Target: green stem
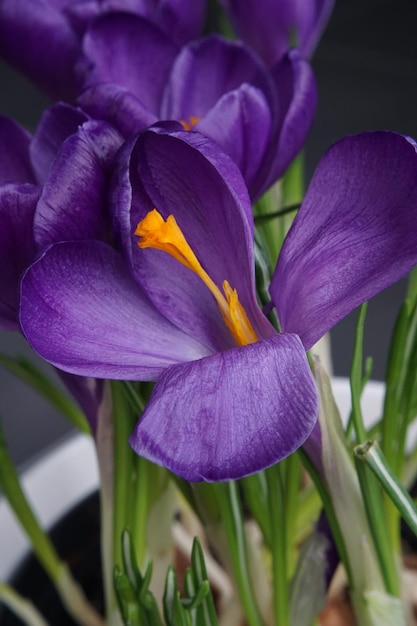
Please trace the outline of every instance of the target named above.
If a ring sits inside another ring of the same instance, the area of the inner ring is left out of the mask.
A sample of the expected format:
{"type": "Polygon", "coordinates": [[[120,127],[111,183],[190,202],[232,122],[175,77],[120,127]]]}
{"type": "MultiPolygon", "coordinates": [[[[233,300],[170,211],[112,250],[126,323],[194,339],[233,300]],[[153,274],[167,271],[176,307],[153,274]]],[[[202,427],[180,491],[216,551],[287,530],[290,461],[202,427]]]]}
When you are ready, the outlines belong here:
{"type": "Polygon", "coordinates": [[[265,471],[268,485],[268,499],[271,524],[271,547],[273,582],[273,597],[275,624],[282,626],[289,626],[289,613],[288,562],[287,554],[289,549],[288,542],[288,532],[286,514],[286,501],[284,492],[283,479],[281,475],[281,470],[279,465],[275,465],[265,471]]]}
{"type": "Polygon", "coordinates": [[[360,460],[365,462],[375,475],[398,510],[413,532],[417,535],[417,509],[412,499],[405,488],[397,479],[382,453],[376,441],[367,441],[364,445],[358,446],[354,449],[355,454],[360,460]]]}
{"type": "Polygon", "coordinates": [[[357,440],[360,442],[366,440],[367,435],[363,421],[360,403],[360,399],[363,388],[362,361],[363,363],[363,348],[364,326],[367,309],[367,301],[360,308],[357,322],[355,339],[350,378],[352,407],[352,418],[357,440]]]}
{"type": "Polygon", "coordinates": [[[152,483],[151,478],[150,463],[141,457],[137,456],[134,463],[136,475],[137,476],[134,495],[134,501],[132,502],[133,512],[133,523],[132,530],[134,533],[136,558],[140,567],[144,567],[147,548],[147,529],[149,506],[149,499],[150,495],[149,491],[152,483]]]}
{"type": "Polygon", "coordinates": [[[312,461],[303,448],[300,448],[298,452],[300,454],[303,465],[312,479],[320,496],[332,533],[341,560],[344,565],[350,588],[354,588],[354,580],[349,556],[344,539],[330,495],[324,479],[312,461]]]}
{"type": "Polygon", "coordinates": [[[299,504],[300,486],[302,465],[300,458],[297,454],[291,454],[283,463],[285,470],[285,510],[287,537],[288,573],[290,578],[296,567],[296,555],[298,551],[296,547],[296,542],[295,537],[296,533],[299,504]]]}
{"type": "Polygon", "coordinates": [[[21,620],[28,626],[48,626],[47,622],[32,603],[18,594],[17,592],[6,584],[0,583],[0,602],[2,602],[21,620]]]}
{"type": "Polygon", "coordinates": [[[237,587],[245,615],[249,626],[262,626],[263,622],[253,592],[253,586],[250,579],[249,568],[246,549],[246,542],[241,508],[238,493],[236,482],[229,482],[216,485],[216,491],[219,498],[224,524],[224,528],[226,533],[237,587]]]}
{"type": "Polygon", "coordinates": [[[128,439],[132,431],[133,423],[132,410],[123,385],[118,381],[111,382],[113,406],[114,450],[114,510],[113,531],[113,561],[115,565],[122,565],[122,532],[127,527],[132,527],[133,518],[132,493],[132,482],[135,478],[134,455],[128,443],[128,439]]]}
{"type": "Polygon", "coordinates": [[[390,594],[395,597],[399,597],[399,587],[396,563],[390,542],[388,529],[385,517],[382,515],[383,507],[382,497],[378,483],[368,468],[355,457],[355,464],[362,493],[370,529],[381,572],[386,590],[390,594]]]}

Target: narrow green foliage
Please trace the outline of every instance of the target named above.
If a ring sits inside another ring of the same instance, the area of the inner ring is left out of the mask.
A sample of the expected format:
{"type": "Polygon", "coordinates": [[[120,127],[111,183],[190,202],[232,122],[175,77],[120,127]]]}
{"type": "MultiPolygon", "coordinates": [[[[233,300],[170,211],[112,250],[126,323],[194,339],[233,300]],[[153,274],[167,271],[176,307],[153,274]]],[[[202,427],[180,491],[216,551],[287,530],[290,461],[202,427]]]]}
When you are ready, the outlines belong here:
{"type": "Polygon", "coordinates": [[[0,353],[0,364],[42,396],[74,425],[80,431],[90,434],[91,432],[89,425],[83,413],[74,402],[45,375],[39,370],[28,360],[23,357],[13,358],[0,353]]]}
{"type": "Polygon", "coordinates": [[[263,538],[267,546],[270,547],[272,538],[271,521],[269,513],[267,482],[265,472],[258,472],[240,480],[240,485],[243,491],[243,499],[251,514],[259,526],[262,532],[263,538]]]}
{"type": "Polygon", "coordinates": [[[350,376],[352,407],[352,419],[357,440],[360,442],[366,440],[366,432],[361,411],[360,400],[364,385],[363,380],[363,347],[364,327],[367,309],[367,303],[364,303],[360,308],[357,322],[353,356],[350,376]]]}
{"type": "Polygon", "coordinates": [[[362,445],[355,448],[354,451],[358,459],[365,462],[375,475],[382,486],[412,531],[417,535],[417,509],[412,499],[405,488],[393,473],[384,456],[377,442],[373,441],[368,441],[362,445]]]}
{"type": "Polygon", "coordinates": [[[56,581],[59,577],[61,566],[61,562],[47,533],[42,528],[30,505],[22,488],[16,469],[7,449],[5,440],[2,429],[0,427],[0,485],[9,504],[19,522],[31,543],[34,552],[52,581],[56,581]]]}
{"type": "Polygon", "coordinates": [[[129,532],[125,530],[122,537],[123,571],[116,567],[114,571],[114,584],[121,615],[125,626],[162,626],[165,621],[166,626],[218,626],[216,613],[208,579],[203,553],[198,539],[194,540],[191,558],[191,567],[186,570],[184,578],[185,597],[181,597],[174,568],[170,566],[167,571],[163,604],[164,622],[161,617],[156,600],[149,588],[152,575],[152,564],[148,564],[144,575],[139,568],[135,557],[136,552],[129,532]]]}
{"type": "MultiPolygon", "coordinates": [[[[376,480],[369,469],[357,463],[355,458],[355,463],[368,521],[380,567],[381,574],[384,580],[386,591],[393,596],[399,596],[398,581],[396,570],[393,544],[390,537],[389,526],[385,517],[381,514],[384,509],[382,497],[376,480]]],[[[368,371],[363,372],[363,349],[364,327],[368,303],[364,303],[360,308],[357,324],[350,378],[351,386],[352,410],[352,419],[357,441],[362,444],[367,438],[367,433],[364,424],[360,402],[365,380],[369,377],[368,371]]]]}

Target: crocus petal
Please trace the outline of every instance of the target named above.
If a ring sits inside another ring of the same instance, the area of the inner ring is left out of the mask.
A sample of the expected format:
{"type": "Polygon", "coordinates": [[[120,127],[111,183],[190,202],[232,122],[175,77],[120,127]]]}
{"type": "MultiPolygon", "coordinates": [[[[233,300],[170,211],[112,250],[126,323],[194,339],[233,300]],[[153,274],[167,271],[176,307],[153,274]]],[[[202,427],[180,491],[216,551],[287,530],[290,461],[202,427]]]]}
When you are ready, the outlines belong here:
{"type": "Polygon", "coordinates": [[[53,161],[58,151],[65,139],[76,132],[79,126],[88,120],[87,115],[82,111],[64,103],[56,103],[45,110],[32,139],[29,150],[32,165],[38,184],[43,184],[48,174],[53,161]]]}
{"type": "Polygon", "coordinates": [[[183,120],[187,122],[194,117],[202,117],[213,107],[223,94],[238,88],[243,83],[249,83],[261,89],[268,97],[272,97],[273,87],[264,64],[241,42],[230,41],[216,35],[212,35],[191,43],[183,48],[175,60],[164,95],[161,107],[161,119],[183,120]]]}
{"type": "Polygon", "coordinates": [[[113,83],[127,89],[139,99],[150,112],[157,113],[170,68],[177,52],[177,48],[164,33],[142,18],[132,15],[120,13],[111,13],[96,20],[87,31],[83,41],[83,50],[87,61],[79,69],[85,73],[85,85],[90,86],[102,82],[113,83]]]}
{"type": "Polygon", "coordinates": [[[252,197],[259,197],[277,180],[283,175],[290,164],[303,147],[313,122],[317,105],[317,88],[315,79],[310,65],[300,57],[299,52],[293,48],[270,72],[275,83],[277,96],[279,104],[279,117],[276,125],[271,133],[269,153],[265,157],[262,171],[253,185],[252,197]]]}
{"type": "Polygon", "coordinates": [[[72,26],[82,35],[91,21],[104,13],[119,11],[132,13],[146,18],[160,28],[180,45],[199,36],[204,25],[206,6],[206,0],[87,0],[67,6],[65,10],[66,15],[70,18],[72,26]]]}
{"type": "Polygon", "coordinates": [[[138,238],[133,234],[139,221],[155,206],[165,219],[169,214],[173,214],[199,261],[220,288],[225,279],[237,290],[242,303],[260,336],[271,333],[271,327],[259,310],[254,293],[253,254],[253,228],[249,199],[237,166],[213,143],[199,134],[182,131],[166,133],[163,129],[154,128],[143,133],[126,155],[121,155],[120,178],[112,195],[124,249],[130,258],[135,276],[159,310],[175,324],[201,340],[213,351],[234,345],[212,295],[200,279],[166,253],[158,250],[138,248],[138,238]]]}
{"type": "Polygon", "coordinates": [[[151,11],[149,17],[163,30],[168,34],[179,44],[183,44],[192,39],[194,39],[200,35],[203,29],[205,20],[207,0],[161,0],[153,3],[155,8],[151,11]]]}
{"type": "Polygon", "coordinates": [[[0,230],[0,327],[7,330],[18,330],[19,326],[17,317],[18,313],[19,293],[19,283],[22,272],[32,260],[35,253],[35,244],[33,238],[33,216],[39,192],[35,186],[27,184],[9,184],[0,185],[0,219],[2,226],[0,230]]]}
{"type": "Polygon", "coordinates": [[[312,54],[320,36],[327,22],[334,4],[334,0],[262,0],[247,0],[243,3],[239,0],[221,0],[238,35],[252,47],[265,61],[268,65],[272,66],[284,55],[291,45],[295,43],[301,50],[304,57],[308,57],[312,54]]]}
{"type": "Polygon", "coordinates": [[[317,417],[317,399],[313,381],[301,342],[296,335],[276,335],[267,340],[214,355],[191,363],[170,368],[160,377],[145,411],[129,441],[137,453],[191,481],[214,481],[236,479],[270,466],[294,451],[305,441],[313,427],[317,417]]]}
{"type": "Polygon", "coordinates": [[[5,116],[0,116],[0,183],[6,182],[25,183],[34,183],[35,181],[29,158],[29,150],[30,134],[13,120],[5,116]]]}
{"type": "Polygon", "coordinates": [[[102,83],[86,89],[81,95],[78,100],[80,107],[89,114],[92,118],[97,119],[106,120],[116,128],[126,138],[136,135],[139,131],[157,122],[157,116],[146,108],[139,99],[127,90],[127,89],[111,83],[102,83]]]}
{"type": "Polygon", "coordinates": [[[72,373],[99,378],[142,380],[154,380],[164,368],[172,364],[204,356],[208,353],[202,346],[174,327],[152,306],[127,272],[121,257],[108,245],[97,241],[65,242],[50,247],[26,272],[22,280],[20,320],[23,332],[31,345],[41,356],[59,368],[72,373]]]}
{"type": "Polygon", "coordinates": [[[268,104],[262,92],[249,84],[244,84],[237,89],[224,95],[196,126],[197,130],[218,143],[223,149],[237,164],[244,178],[251,196],[253,191],[253,182],[256,177],[263,162],[270,138],[271,128],[271,112],[268,104]]]}
{"type": "Polygon", "coordinates": [[[54,162],[48,177],[44,184],[37,208],[34,221],[34,231],[36,242],[40,247],[62,240],[104,238],[107,232],[108,220],[106,201],[107,181],[105,168],[120,145],[121,137],[104,122],[88,122],[75,134],[70,136],[63,144],[54,162]]]}
{"type": "Polygon", "coordinates": [[[282,329],[286,332],[298,332],[307,350],[338,321],[353,309],[402,277],[417,263],[417,240],[415,227],[417,218],[417,158],[415,142],[408,138],[391,132],[371,132],[345,138],[330,148],[319,164],[297,216],[284,243],[270,289],[272,299],[276,306],[282,329]]]}
{"type": "Polygon", "coordinates": [[[77,83],[73,69],[79,54],[79,43],[60,7],[47,0],[31,0],[30,7],[27,0],[3,0],[0,4],[0,56],[24,74],[36,84],[46,91],[49,95],[67,100],[72,100],[77,92],[77,83]]]}

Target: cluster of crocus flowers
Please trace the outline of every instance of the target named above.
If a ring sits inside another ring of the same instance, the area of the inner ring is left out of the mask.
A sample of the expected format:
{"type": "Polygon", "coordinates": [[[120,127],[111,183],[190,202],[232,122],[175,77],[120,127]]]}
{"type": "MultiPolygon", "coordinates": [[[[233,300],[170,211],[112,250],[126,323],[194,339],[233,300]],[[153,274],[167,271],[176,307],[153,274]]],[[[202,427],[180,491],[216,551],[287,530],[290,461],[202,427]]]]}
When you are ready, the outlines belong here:
{"type": "Polygon", "coordinates": [[[305,352],[349,311],[408,272],[417,263],[417,244],[413,227],[417,208],[416,145],[411,139],[390,132],[362,134],[341,140],[323,157],[281,252],[270,287],[272,304],[276,307],[280,333],[272,326],[257,303],[254,275],[253,221],[249,196],[237,166],[216,145],[196,133],[154,126],[119,151],[111,188],[111,210],[118,248],[98,240],[63,242],[50,246],[26,272],[22,281],[20,323],[33,348],[59,368],[78,374],[105,378],[156,381],[154,392],[131,437],[131,445],[140,454],[191,481],[235,479],[272,465],[298,448],[311,433],[317,418],[317,394],[305,352]]]}
{"type": "Polygon", "coordinates": [[[268,467],[296,450],[311,433],[317,418],[317,393],[305,352],[350,310],[405,274],[417,262],[413,227],[416,207],[415,143],[395,133],[372,133],[346,139],[334,146],[321,162],[282,249],[270,286],[271,307],[275,307],[278,326],[274,327],[258,304],[254,267],[254,228],[251,203],[280,177],[304,143],[313,118],[316,98],[314,78],[307,61],[333,3],[324,0],[311,3],[308,13],[283,0],[274,5],[284,24],[274,53],[255,52],[250,21],[236,3],[223,2],[233,24],[251,46],[213,34],[201,37],[206,3],[183,0],[145,3],[55,2],[36,3],[36,12],[26,12],[24,0],[0,6],[0,32],[32,33],[18,50],[12,37],[3,37],[0,52],[50,92],[78,101],[76,107],[57,103],[46,111],[33,139],[9,120],[2,120],[1,133],[15,137],[16,157],[10,164],[4,156],[0,164],[4,250],[1,269],[6,287],[2,296],[3,325],[22,328],[32,347],[60,370],[85,377],[156,382],[155,390],[130,440],[135,451],[190,480],[221,480],[237,478],[268,467]],[[289,48],[294,32],[301,49],[289,48]]]}
{"type": "MultiPolygon", "coordinates": [[[[252,199],[258,199],[284,172],[304,144],[313,121],[317,98],[315,81],[309,63],[298,49],[290,49],[287,33],[280,36],[282,55],[271,64],[264,62],[253,48],[241,41],[231,41],[217,34],[201,35],[206,8],[204,0],[189,0],[137,3],[120,0],[116,2],[54,2],[36,3],[36,11],[25,6],[26,1],[6,2],[0,8],[0,54],[52,94],[78,104],[92,118],[109,122],[127,139],[152,124],[164,119],[180,122],[214,140],[236,161],[244,177],[252,199]]],[[[315,22],[310,25],[311,32],[317,29],[315,22]]],[[[279,7],[277,17],[284,9],[279,7]]]]}

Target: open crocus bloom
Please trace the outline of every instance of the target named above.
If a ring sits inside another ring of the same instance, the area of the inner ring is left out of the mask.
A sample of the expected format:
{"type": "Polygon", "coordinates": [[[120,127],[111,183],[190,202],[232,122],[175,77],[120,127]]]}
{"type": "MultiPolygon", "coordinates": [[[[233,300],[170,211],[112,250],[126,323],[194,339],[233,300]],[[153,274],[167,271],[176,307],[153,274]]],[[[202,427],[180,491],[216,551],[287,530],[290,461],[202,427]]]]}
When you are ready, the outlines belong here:
{"type": "Polygon", "coordinates": [[[417,262],[417,242],[413,228],[417,207],[416,153],[414,144],[404,137],[387,132],[347,138],[330,150],[319,168],[281,254],[271,288],[283,332],[276,332],[257,305],[254,282],[253,227],[249,198],[237,167],[217,146],[198,134],[155,127],[141,134],[121,151],[112,192],[114,219],[122,253],[99,241],[65,242],[50,246],[26,273],[22,281],[21,326],[31,344],[45,358],[64,370],[84,375],[135,380],[157,380],[154,392],[130,439],[135,451],[191,481],[235,479],[270,466],[301,446],[313,428],[317,417],[317,395],[304,350],[360,301],[398,279],[417,262]],[[316,299],[314,288],[302,299],[305,277],[304,250],[314,270],[315,285],[328,284],[316,299]],[[377,257],[382,264],[365,266],[360,251],[365,244],[370,258],[377,257]],[[357,292],[342,277],[343,265],[355,276],[357,292]]]}

